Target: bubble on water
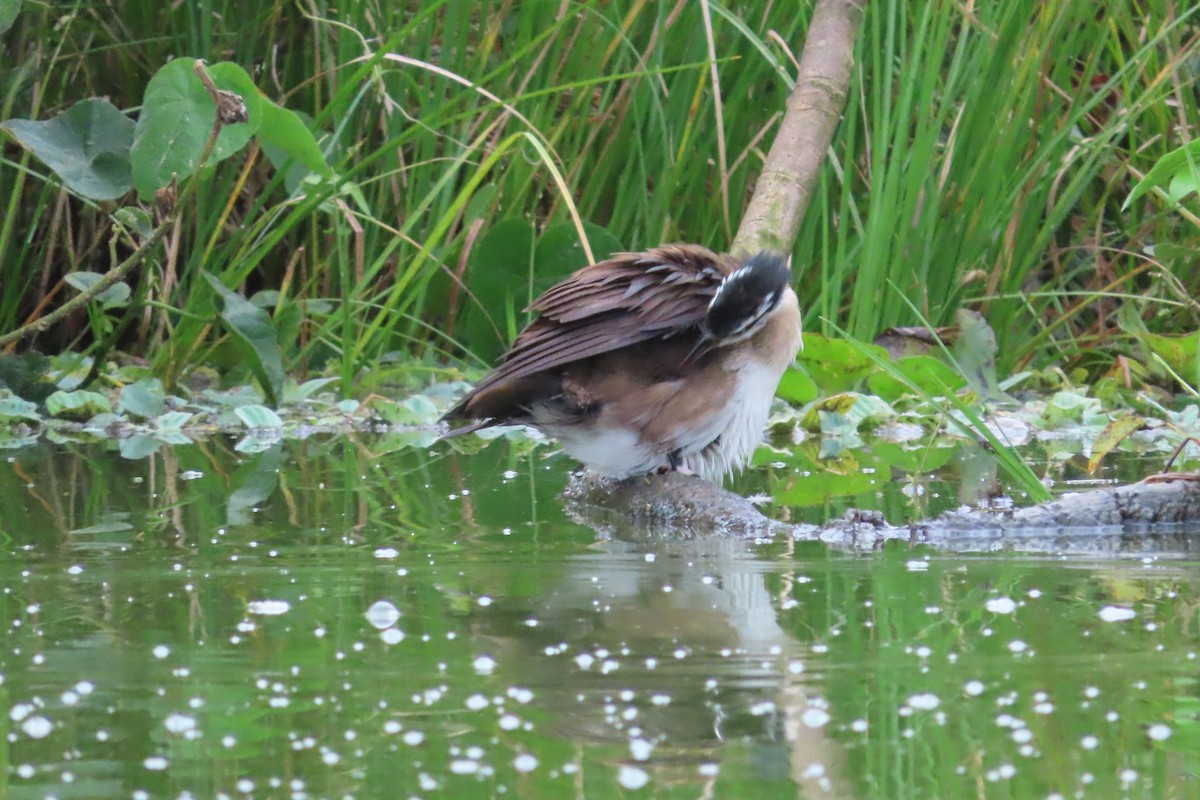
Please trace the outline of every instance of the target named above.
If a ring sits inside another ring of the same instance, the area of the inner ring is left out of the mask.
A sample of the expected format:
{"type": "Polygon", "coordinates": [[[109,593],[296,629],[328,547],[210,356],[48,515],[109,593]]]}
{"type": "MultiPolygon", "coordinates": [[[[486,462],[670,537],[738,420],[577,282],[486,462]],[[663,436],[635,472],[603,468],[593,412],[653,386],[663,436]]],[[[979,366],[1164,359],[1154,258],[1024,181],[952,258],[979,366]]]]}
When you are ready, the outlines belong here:
{"type": "Polygon", "coordinates": [[[160,756],[149,756],[143,762],[144,768],[151,771],[162,771],[168,768],[169,763],[166,757],[160,756]]]}
{"type": "Polygon", "coordinates": [[[1131,784],[1137,780],[1139,776],[1137,771],[1128,768],[1123,770],[1119,774],[1119,779],[1125,784],[1131,784]]]}
{"type": "Polygon", "coordinates": [[[421,744],[424,740],[424,735],[422,731],[416,730],[410,730],[405,732],[402,739],[405,744],[411,746],[416,746],[421,744]]]}
{"type": "Polygon", "coordinates": [[[473,660],[472,665],[475,672],[480,675],[490,674],[495,670],[497,663],[490,655],[480,655],[473,660]]]}
{"type": "Polygon", "coordinates": [[[37,715],[26,718],[21,726],[26,735],[34,739],[40,739],[44,738],[50,734],[53,728],[53,723],[47,718],[43,716],[37,715]]]}
{"type": "Polygon", "coordinates": [[[1024,652],[1027,648],[1027,644],[1021,640],[1014,640],[1008,643],[1008,649],[1015,654],[1024,652]]]}
{"type": "Polygon", "coordinates": [[[477,693],[467,698],[465,705],[470,710],[477,711],[489,707],[489,701],[487,697],[481,694],[477,693]]]}
{"type": "Polygon", "coordinates": [[[929,562],[922,560],[910,560],[905,563],[906,569],[910,571],[927,571],[929,567],[929,562]]]}
{"type": "Polygon", "coordinates": [[[161,644],[155,646],[152,650],[153,656],[158,659],[164,659],[168,657],[170,653],[170,648],[166,645],[161,644]]]}
{"type": "Polygon", "coordinates": [[[622,765],[619,770],[617,778],[619,784],[625,789],[634,790],[644,787],[649,781],[649,775],[643,770],[637,767],[622,765]]]}
{"type": "Polygon", "coordinates": [[[240,778],[236,784],[236,788],[242,793],[247,794],[253,791],[254,787],[254,782],[248,778],[240,778]]]}
{"type": "Polygon", "coordinates": [[[404,640],[405,636],[404,632],[394,627],[390,627],[380,632],[380,638],[385,644],[392,645],[398,644],[404,640]]]}
{"type": "Polygon", "coordinates": [[[366,620],[375,628],[381,630],[391,627],[398,621],[401,615],[399,610],[390,602],[386,600],[378,600],[369,607],[365,613],[366,620]]]}
{"type": "Polygon", "coordinates": [[[804,663],[798,660],[793,660],[788,663],[787,670],[790,674],[796,675],[804,672],[804,663]]]}
{"type": "Polygon", "coordinates": [[[1016,610],[1017,606],[1016,602],[1008,597],[999,597],[989,599],[985,604],[985,608],[990,612],[1000,614],[1011,614],[1016,610]]]}
{"type": "Polygon", "coordinates": [[[479,770],[479,766],[478,762],[470,759],[455,759],[450,762],[449,767],[450,772],[460,775],[476,774],[479,770]]]}
{"type": "Polygon", "coordinates": [[[538,761],[536,757],[531,754],[523,753],[516,756],[513,763],[514,767],[518,772],[525,773],[533,771],[538,766],[538,761]]]}
{"type": "Polygon", "coordinates": [[[751,706],[749,710],[752,715],[757,716],[763,716],[774,712],[776,707],[774,703],[770,700],[758,702],[751,706]]]}
{"type": "Polygon", "coordinates": [[[430,792],[435,791],[439,786],[437,780],[427,773],[422,772],[418,777],[418,782],[420,787],[423,791],[430,792]]]}
{"type": "Polygon", "coordinates": [[[932,710],[937,708],[940,702],[939,698],[935,694],[929,693],[912,694],[905,702],[911,707],[918,710],[932,710]]]}
{"type": "Polygon", "coordinates": [[[1099,744],[1099,741],[1097,737],[1093,735],[1087,735],[1082,738],[1080,742],[1082,748],[1086,750],[1093,750],[1097,748],[1099,744]]]}
{"type": "Polygon", "coordinates": [[[698,765],[697,772],[704,777],[716,777],[719,773],[720,769],[719,764],[710,762],[698,765]]]}
{"type": "Polygon", "coordinates": [[[1157,723],[1150,726],[1147,730],[1147,734],[1151,740],[1158,741],[1163,741],[1169,738],[1173,732],[1169,726],[1161,723],[1157,723]]]}
{"type": "Polygon", "coordinates": [[[25,718],[36,709],[32,704],[20,703],[13,706],[10,712],[10,719],[15,722],[19,722],[25,718]]]}
{"type": "Polygon", "coordinates": [[[171,713],[164,721],[164,726],[169,733],[182,734],[197,728],[197,721],[192,717],[178,713],[171,713]]]}
{"type": "Polygon", "coordinates": [[[499,726],[502,730],[509,731],[516,730],[520,725],[520,720],[518,716],[508,713],[501,716],[498,721],[499,726]]]}
{"type": "Polygon", "coordinates": [[[629,744],[631,756],[637,761],[645,761],[649,759],[654,747],[652,743],[647,740],[640,738],[635,738],[630,740],[629,744]]]}
{"type": "Polygon", "coordinates": [[[394,559],[399,555],[399,551],[393,548],[387,547],[376,548],[373,554],[376,559],[394,559]]]}
{"type": "Polygon", "coordinates": [[[1132,609],[1119,606],[1106,606],[1099,611],[1099,616],[1102,621],[1109,622],[1115,622],[1126,621],[1132,619],[1136,616],[1136,612],[1132,609]]]}
{"type": "Polygon", "coordinates": [[[801,715],[801,721],[806,727],[813,728],[820,728],[826,725],[830,720],[830,716],[824,709],[810,706],[801,715]]]}
{"type": "Polygon", "coordinates": [[[574,659],[581,670],[589,670],[596,660],[591,654],[586,653],[582,653],[574,659]]]}
{"type": "Polygon", "coordinates": [[[969,696],[973,697],[978,696],[984,692],[986,687],[980,680],[970,680],[964,686],[964,692],[969,696]]]}
{"type": "Polygon", "coordinates": [[[860,733],[865,733],[868,729],[868,722],[864,719],[859,718],[851,722],[850,727],[853,732],[860,733]]]}
{"type": "Polygon", "coordinates": [[[277,616],[287,613],[290,609],[290,604],[284,600],[274,599],[252,600],[247,605],[247,612],[251,614],[266,616],[277,616]]]}

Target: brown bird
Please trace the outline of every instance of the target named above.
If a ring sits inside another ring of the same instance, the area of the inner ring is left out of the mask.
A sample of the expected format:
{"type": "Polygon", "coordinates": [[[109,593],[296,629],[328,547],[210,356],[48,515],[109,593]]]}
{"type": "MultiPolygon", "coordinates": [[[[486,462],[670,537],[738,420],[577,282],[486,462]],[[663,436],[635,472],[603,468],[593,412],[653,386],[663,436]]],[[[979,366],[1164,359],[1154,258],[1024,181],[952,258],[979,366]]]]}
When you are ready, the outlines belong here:
{"type": "Polygon", "coordinates": [[[579,270],[543,294],[527,310],[539,314],[518,336],[501,363],[443,417],[443,421],[474,420],[471,424],[449,430],[443,439],[500,424],[527,424],[558,440],[568,454],[600,474],[622,478],[668,468],[695,473],[714,482],[745,464],[759,442],[779,379],[802,345],[800,305],[790,285],[791,270],[785,257],[766,251],[744,260],[693,245],[667,245],[639,253],[624,253],[579,270]]]}

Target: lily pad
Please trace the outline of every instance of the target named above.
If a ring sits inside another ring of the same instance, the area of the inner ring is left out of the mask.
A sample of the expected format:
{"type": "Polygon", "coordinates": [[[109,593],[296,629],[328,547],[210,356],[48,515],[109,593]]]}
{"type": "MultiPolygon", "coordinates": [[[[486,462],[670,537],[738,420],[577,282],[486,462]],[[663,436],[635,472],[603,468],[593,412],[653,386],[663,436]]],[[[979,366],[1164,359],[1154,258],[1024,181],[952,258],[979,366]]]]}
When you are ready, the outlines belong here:
{"type": "Polygon", "coordinates": [[[819,388],[827,392],[844,392],[854,388],[863,378],[876,369],[875,363],[863,351],[864,347],[870,349],[883,359],[889,358],[886,349],[873,345],[856,345],[841,339],[834,339],[815,333],[805,333],[805,349],[799,355],[797,360],[819,388]]]}
{"type": "Polygon", "coordinates": [[[81,390],[67,392],[59,390],[53,393],[45,401],[47,409],[52,417],[80,420],[87,420],[100,413],[111,413],[112,409],[111,405],[106,397],[96,392],[81,390]]]}

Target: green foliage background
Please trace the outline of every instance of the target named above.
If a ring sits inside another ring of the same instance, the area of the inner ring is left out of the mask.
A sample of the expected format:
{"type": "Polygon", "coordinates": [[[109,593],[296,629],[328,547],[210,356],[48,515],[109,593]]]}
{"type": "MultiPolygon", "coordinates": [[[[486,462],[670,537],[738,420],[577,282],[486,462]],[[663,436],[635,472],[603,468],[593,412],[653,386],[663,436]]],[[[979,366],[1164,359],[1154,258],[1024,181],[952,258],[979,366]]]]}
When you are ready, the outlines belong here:
{"type": "MultiPolygon", "coordinates": [[[[233,62],[244,68],[267,98],[310,119],[334,178],[303,184],[304,168],[279,169],[254,145],[204,173],[167,254],[139,273],[133,304],[104,313],[128,316],[118,347],[145,356],[168,385],[199,363],[237,371],[242,360],[218,323],[206,270],[268,311],[290,373],[335,370],[345,390],[366,391],[397,374],[424,377],[469,352],[489,359],[523,321],[520,310],[531,294],[585,261],[572,202],[596,255],[681,239],[726,248],[784,107],[812,4],[710,2],[711,39],[701,2],[551,2],[249,2],[164,4],[124,0],[111,3],[23,4],[3,39],[8,56],[0,63],[0,119],[45,119],[88,97],[103,96],[134,117],[151,76],[174,56],[233,62]],[[719,94],[710,80],[709,58],[717,60],[719,94]]],[[[963,304],[982,311],[1000,338],[1003,371],[1034,361],[1104,369],[1129,348],[1112,311],[1133,296],[1139,316],[1154,332],[1192,331],[1198,326],[1195,195],[1174,206],[1151,194],[1122,209],[1131,188],[1160,158],[1196,136],[1199,14],[1167,0],[1097,6],[1081,0],[1029,0],[965,5],[944,0],[871,2],[860,34],[851,96],[795,251],[808,329],[869,338],[888,326],[919,321],[900,293],[934,324],[949,323],[963,304]]],[[[109,245],[113,202],[87,202],[65,192],[43,164],[6,140],[0,170],[0,332],[71,297],[63,277],[76,270],[107,271],[119,256],[109,245]]],[[[95,315],[58,327],[33,342],[36,347],[107,353],[95,315]]]]}

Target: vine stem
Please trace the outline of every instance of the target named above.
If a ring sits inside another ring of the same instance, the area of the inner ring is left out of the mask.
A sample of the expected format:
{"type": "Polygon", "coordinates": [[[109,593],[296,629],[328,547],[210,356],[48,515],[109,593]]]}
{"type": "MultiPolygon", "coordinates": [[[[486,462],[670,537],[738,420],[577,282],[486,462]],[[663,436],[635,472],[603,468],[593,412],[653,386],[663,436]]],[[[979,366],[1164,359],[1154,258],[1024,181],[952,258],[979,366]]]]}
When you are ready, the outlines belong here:
{"type": "MultiPolygon", "coordinates": [[[[178,217],[178,210],[195,190],[196,180],[187,182],[177,198],[172,198],[161,222],[127,259],[108,271],[94,284],[50,313],[40,317],[8,333],[0,335],[0,350],[10,349],[13,344],[28,336],[42,332],[84,306],[100,294],[120,281],[134,268],[146,259],[178,217]]],[[[194,65],[194,70],[214,101],[216,113],[212,129],[193,174],[199,173],[208,161],[223,125],[245,120],[245,107],[238,95],[218,89],[209,75],[203,61],[198,59],[194,65]]]]}

